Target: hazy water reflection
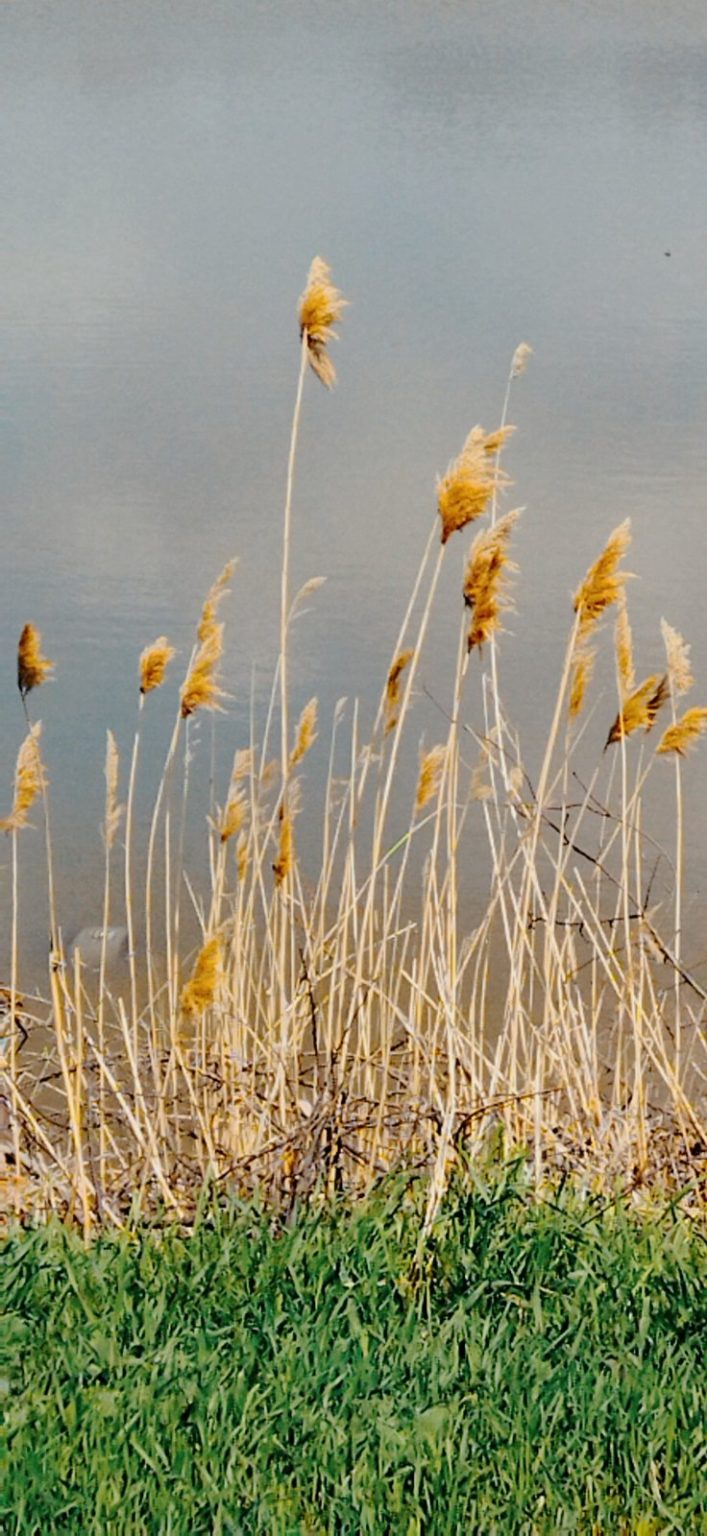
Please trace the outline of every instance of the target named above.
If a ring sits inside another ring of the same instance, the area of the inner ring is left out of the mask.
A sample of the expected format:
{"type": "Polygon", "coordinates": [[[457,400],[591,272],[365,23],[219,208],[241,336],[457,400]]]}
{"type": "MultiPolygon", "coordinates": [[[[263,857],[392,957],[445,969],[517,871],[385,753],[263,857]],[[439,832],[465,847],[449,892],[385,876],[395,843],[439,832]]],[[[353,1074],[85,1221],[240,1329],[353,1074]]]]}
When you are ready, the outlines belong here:
{"type": "MultiPolygon", "coordinates": [[[[22,724],[14,683],[15,640],[27,616],[41,625],[58,679],[41,697],[66,926],[95,922],[99,887],[103,744],[110,725],[127,755],[135,717],[135,660],[145,641],[166,630],[186,654],[201,595],[229,554],[241,556],[229,621],[228,685],[233,696],[223,745],[245,739],[253,662],[260,705],[276,646],[280,522],[288,428],[296,368],[295,303],[311,256],[320,249],[352,302],[337,359],[341,384],[332,399],[312,388],[307,402],[296,506],[295,577],[329,575],[297,637],[293,680],[299,699],[359,694],[370,705],[433,511],[434,481],[474,420],[495,424],[510,356],[520,339],[532,343],[536,358],[513,403],[519,428],[509,460],[526,513],[518,542],[522,572],[503,688],[531,759],[542,738],[569,612],[568,595],[610,526],[628,514],[636,525],[634,623],[644,672],[658,665],[660,613],[686,633],[707,691],[705,358],[706,314],[707,14],[701,1],[563,4],[561,0],[403,3],[129,0],[117,7],[90,0],[23,0],[0,10],[0,97],[5,151],[2,409],[5,479],[1,514],[6,596],[0,614],[1,767],[7,795],[22,724]]],[[[450,561],[423,681],[442,697],[457,629],[458,566],[450,561]]],[[[690,889],[698,902],[706,881],[704,768],[690,768],[690,889]]],[[[158,773],[173,702],[155,698],[140,810],[143,815],[158,773]]],[[[27,911],[44,946],[37,834],[27,857],[27,911]]]]}

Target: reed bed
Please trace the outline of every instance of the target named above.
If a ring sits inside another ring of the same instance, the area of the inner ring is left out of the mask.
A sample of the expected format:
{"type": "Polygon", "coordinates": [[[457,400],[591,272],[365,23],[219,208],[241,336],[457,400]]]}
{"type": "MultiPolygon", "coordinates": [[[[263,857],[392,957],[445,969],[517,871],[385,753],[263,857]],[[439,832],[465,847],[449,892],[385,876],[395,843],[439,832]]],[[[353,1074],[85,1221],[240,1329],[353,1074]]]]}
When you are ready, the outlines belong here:
{"type": "Polygon", "coordinates": [[[433,522],[387,667],[372,728],[363,736],[360,710],[336,708],[327,748],[315,698],[293,723],[288,685],[293,621],[320,581],[292,594],[290,576],[297,442],[310,371],[328,389],[336,382],[329,348],[345,304],[324,261],[316,258],[299,305],[300,359],[285,485],[279,655],[269,708],[247,741],[232,743],[233,769],[206,827],[209,880],[198,890],[185,867],[191,724],[197,714],[226,712],[222,608],[235,568],[229,563],[206,596],[176,708],[145,849],[135,858],[135,802],[152,692],[172,686],[174,651],[165,635],[145,647],[137,668],[138,721],[120,807],[121,765],[113,736],[107,742],[102,946],[97,989],[78,952],[66,956],[55,895],[49,793],[34,702],[51,669],[34,626],[26,625],[19,645],[18,682],[28,733],[18,758],[13,806],[1,825],[12,842],[12,971],[4,991],[0,1083],[11,1207],[19,1212],[59,1209],[90,1229],[155,1205],[179,1218],[192,1210],[203,1185],[264,1191],[289,1207],[314,1192],[367,1188],[401,1163],[430,1173],[423,1236],[432,1225],[456,1159],[495,1139],[530,1151],[537,1184],[558,1166],[594,1183],[690,1182],[700,1196],[707,1136],[703,1090],[706,992],[683,957],[684,759],[707,730],[707,707],[681,703],[693,685],[688,646],[664,621],[665,669],[637,683],[627,602],[630,525],[611,527],[576,592],[541,761],[529,768],[503,704],[500,663],[509,664],[502,628],[519,575],[512,553],[519,508],[502,509],[510,490],[508,410],[531,350],[522,343],[511,361],[501,422],[492,432],[476,425],[438,483],[433,522]],[[443,739],[420,746],[415,709],[416,685],[443,562],[455,559],[472,524],[474,538],[459,577],[459,645],[451,659],[443,739]],[[20,915],[22,844],[34,801],[44,822],[52,938],[46,1011],[28,1009],[21,997],[20,915]],[[578,773],[602,631],[613,624],[616,700],[605,747],[588,778],[578,773]],[[655,848],[645,829],[647,785],[658,774],[675,803],[674,888],[670,905],[652,898],[655,848]],[[312,751],[328,752],[318,858],[303,868],[296,834],[303,793],[302,765],[312,751]],[[129,936],[129,984],[115,993],[105,953],[109,923],[123,911],[129,936]],[[473,929],[460,896],[460,874],[470,860],[488,872],[488,900],[473,929]],[[401,835],[400,764],[418,759],[418,782],[401,835]],[[471,707],[472,670],[480,672],[480,711],[471,707]]]}

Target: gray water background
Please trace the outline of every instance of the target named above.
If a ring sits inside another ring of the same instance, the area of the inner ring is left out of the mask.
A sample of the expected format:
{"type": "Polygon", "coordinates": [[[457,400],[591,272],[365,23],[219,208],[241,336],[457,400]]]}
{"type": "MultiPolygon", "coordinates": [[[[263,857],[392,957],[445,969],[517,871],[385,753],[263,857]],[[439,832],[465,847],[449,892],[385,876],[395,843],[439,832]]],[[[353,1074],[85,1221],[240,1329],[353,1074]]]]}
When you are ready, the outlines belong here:
{"type": "MultiPolygon", "coordinates": [[[[335,352],[340,384],[332,397],[308,380],[296,495],[293,585],[316,573],[329,576],[296,632],[292,666],[294,709],[317,693],[325,740],[336,698],[358,696],[369,718],[434,509],[434,483],[474,422],[497,425],[510,357],[521,340],[535,349],[511,406],[513,501],[527,506],[516,542],[521,575],[501,663],[503,692],[532,769],[538,765],[577,581],[619,519],[634,519],[632,614],[640,675],[661,667],[661,613],[692,641],[699,703],[707,701],[707,385],[707,11],[702,0],[466,0],[295,0],[284,4],[238,0],[7,0],[0,6],[3,274],[0,286],[3,600],[0,609],[0,781],[7,804],[23,725],[15,683],[15,642],[26,618],[40,626],[57,678],[36,697],[50,773],[61,914],[67,932],[100,916],[104,732],[114,730],[126,760],[135,720],[137,656],[145,643],[166,631],[186,661],[203,593],[229,555],[241,557],[227,617],[226,683],[232,698],[219,731],[221,761],[247,739],[251,687],[261,717],[277,647],[280,538],[288,436],[297,368],[296,304],[312,255],[321,251],[350,302],[335,352]]],[[[463,538],[449,556],[420,682],[446,708],[458,628],[463,538]]],[[[700,961],[707,878],[707,756],[687,770],[689,919],[694,963],[700,961]]],[[[46,948],[39,820],[22,839],[23,947],[30,969],[46,948]]],[[[175,688],[151,698],[139,794],[138,838],[142,838],[175,709],[175,688]]],[[[589,733],[589,757],[601,747],[615,707],[608,657],[595,686],[606,694],[589,733]]],[[[1,954],[7,956],[9,848],[0,848],[1,954]]],[[[306,789],[315,800],[326,758],[321,741],[307,768],[306,789]]],[[[482,900],[486,866],[469,856],[470,904],[482,900]]],[[[432,740],[443,730],[427,695],[420,702],[420,727],[432,740]]],[[[210,731],[197,731],[195,777],[207,773],[210,731]]],[[[402,787],[414,776],[415,731],[402,787]]],[[[189,836],[203,845],[201,810],[189,836]]]]}

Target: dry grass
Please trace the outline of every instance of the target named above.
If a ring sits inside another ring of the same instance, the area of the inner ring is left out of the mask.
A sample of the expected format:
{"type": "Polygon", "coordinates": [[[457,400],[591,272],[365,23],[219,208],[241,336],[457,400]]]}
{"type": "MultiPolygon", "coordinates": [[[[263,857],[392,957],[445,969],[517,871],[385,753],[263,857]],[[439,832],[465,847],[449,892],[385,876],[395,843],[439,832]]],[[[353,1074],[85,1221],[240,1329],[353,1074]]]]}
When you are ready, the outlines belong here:
{"type": "MultiPolygon", "coordinates": [[[[442,537],[435,558],[436,518],[387,667],[371,733],[362,733],[358,708],[334,713],[323,797],[316,810],[322,846],[303,868],[293,831],[303,789],[298,771],[306,754],[324,752],[314,699],[289,731],[288,659],[292,613],[289,588],[292,493],[306,369],[334,382],[326,348],[344,304],[323,263],[314,263],[300,307],[301,355],[285,494],[279,660],[269,708],[250,740],[234,743],[233,771],[208,826],[209,886],[198,891],[182,865],[189,784],[189,724],[195,710],[223,708],[221,602],[233,569],[227,566],[206,598],[182,687],[149,832],[145,886],[139,894],[134,879],[134,803],[151,690],[163,684],[172,649],[162,636],[139,659],[138,717],[126,792],[124,861],[112,860],[119,834],[117,748],[109,739],[106,772],[104,931],[115,908],[127,913],[130,986],[116,995],[101,964],[98,997],[78,954],[69,965],[59,948],[46,785],[41,787],[36,725],[21,754],[11,817],[14,880],[13,969],[2,1026],[8,1043],[0,1081],[17,1173],[17,1209],[33,1202],[79,1214],[83,1226],[122,1221],[131,1202],[188,1212],[207,1179],[263,1188],[290,1202],[314,1189],[365,1188],[400,1161],[430,1169],[428,1228],[461,1147],[473,1152],[490,1134],[531,1147],[538,1181],[550,1166],[573,1167],[590,1183],[698,1178],[707,1143],[703,1095],[706,992],[682,958],[683,815],[681,757],[707,729],[707,710],[698,706],[677,718],[674,703],[692,682],[686,642],[664,623],[667,669],[636,689],[623,562],[630,541],[627,522],[615,529],[577,590],[538,773],[528,768],[501,699],[499,639],[516,513],[496,515],[509,479],[499,466],[510,390],[529,362],[525,345],[512,358],[501,428],[492,435],[476,427],[436,490],[442,537]],[[402,834],[397,771],[403,756],[419,757],[414,685],[451,533],[487,513],[490,517],[470,556],[459,604],[459,648],[451,676],[448,738],[420,754],[417,785],[402,834]],[[30,1018],[21,1005],[18,915],[21,888],[17,831],[42,787],[53,937],[47,1013],[30,1018]],[[615,753],[600,752],[588,786],[573,778],[593,669],[600,671],[602,620],[617,607],[615,753]],[[676,769],[675,902],[657,907],[651,894],[655,850],[646,828],[646,794],[656,757],[669,755],[676,769]],[[459,868],[471,862],[488,874],[488,899],[472,928],[459,892],[459,868]],[[201,930],[196,955],[184,936],[187,893],[201,930]],[[31,1033],[42,1025],[52,1040],[39,1075],[31,1033]],[[657,744],[645,732],[668,703],[674,716],[657,744]],[[481,707],[473,705],[467,679],[479,667],[481,707]],[[135,936],[145,925],[146,955],[138,964],[135,936]]],[[[24,631],[23,696],[47,675],[48,664],[24,631]]]]}

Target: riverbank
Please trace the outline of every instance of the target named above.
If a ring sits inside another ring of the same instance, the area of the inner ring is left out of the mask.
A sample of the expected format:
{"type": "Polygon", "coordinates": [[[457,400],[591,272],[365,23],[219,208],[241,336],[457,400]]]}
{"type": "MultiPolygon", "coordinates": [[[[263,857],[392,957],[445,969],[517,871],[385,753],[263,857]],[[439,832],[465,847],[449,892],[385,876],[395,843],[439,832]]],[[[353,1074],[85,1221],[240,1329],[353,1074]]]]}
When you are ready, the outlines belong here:
{"type": "Polygon", "coordinates": [[[707,1341],[707,1250],[703,1231],[674,1201],[638,1214],[628,1204],[559,1189],[536,1202],[523,1163],[484,1176],[466,1168],[454,1177],[426,1247],[419,1247],[427,1194],[422,1182],[392,1178],[362,1204],[314,1203],[279,1223],[255,1202],[204,1212],[191,1234],[143,1227],[84,1245],[59,1223],[11,1236],[0,1248],[2,1422],[0,1459],[0,1523],[6,1532],[163,1532],[374,1533],[533,1532],[698,1532],[707,1529],[705,1345],[707,1341]]]}

